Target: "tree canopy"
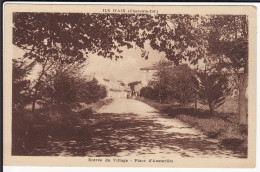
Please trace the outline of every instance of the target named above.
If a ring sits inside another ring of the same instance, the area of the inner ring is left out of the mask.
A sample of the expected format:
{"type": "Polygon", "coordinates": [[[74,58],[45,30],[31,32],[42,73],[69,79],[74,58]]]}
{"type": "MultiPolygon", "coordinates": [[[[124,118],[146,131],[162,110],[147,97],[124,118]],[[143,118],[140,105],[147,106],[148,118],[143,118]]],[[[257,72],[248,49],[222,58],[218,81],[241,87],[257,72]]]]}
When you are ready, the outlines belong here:
{"type": "MultiPolygon", "coordinates": [[[[67,64],[82,63],[86,60],[89,53],[96,53],[104,57],[114,59],[121,58],[122,47],[132,48],[135,44],[145,52],[144,47],[145,42],[148,41],[151,47],[155,50],[165,53],[165,57],[178,65],[184,60],[188,60],[190,64],[197,65],[200,59],[213,61],[217,63],[214,67],[218,70],[222,68],[226,68],[233,71],[238,74],[239,79],[238,86],[240,96],[240,100],[245,100],[245,91],[247,87],[248,75],[248,23],[247,16],[243,15],[199,15],[177,14],[157,14],[153,15],[145,14],[122,14],[88,13],[30,13],[18,12],[13,14],[13,43],[27,52],[23,57],[33,59],[44,67],[43,74],[48,68],[46,62],[52,60],[57,61],[58,58],[61,63],[67,64]],[[238,73],[242,70],[242,76],[238,73]]],[[[245,102],[240,101],[241,113],[245,118],[245,102]]],[[[142,53],[142,58],[149,59],[149,53],[142,53]]],[[[40,74],[39,80],[42,78],[40,74]]],[[[37,88],[35,92],[37,96],[37,88]]]]}
{"type": "Polygon", "coordinates": [[[199,21],[199,16],[183,15],[155,15],[155,16],[144,14],[118,14],[62,13],[14,13],[13,22],[14,23],[13,32],[14,36],[13,43],[19,47],[27,50],[28,52],[25,56],[35,59],[40,62],[45,58],[51,57],[55,59],[60,58],[60,54],[67,56],[63,61],[67,63],[73,63],[73,61],[85,61],[85,53],[96,53],[105,57],[114,58],[119,58],[122,51],[120,47],[125,46],[130,49],[134,44],[144,49],[144,41],[149,40],[152,48],[165,53],[167,58],[173,61],[177,64],[187,56],[192,56],[193,61],[200,57],[201,48],[196,48],[200,43],[197,38],[201,36],[199,32],[195,27],[199,21]]]}

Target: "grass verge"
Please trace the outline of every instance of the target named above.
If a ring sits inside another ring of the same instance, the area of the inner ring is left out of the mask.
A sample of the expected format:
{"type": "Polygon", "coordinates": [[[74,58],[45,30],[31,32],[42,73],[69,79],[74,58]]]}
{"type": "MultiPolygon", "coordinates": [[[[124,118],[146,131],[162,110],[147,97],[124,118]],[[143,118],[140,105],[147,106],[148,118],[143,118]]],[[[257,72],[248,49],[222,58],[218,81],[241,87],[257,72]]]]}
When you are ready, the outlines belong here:
{"type": "Polygon", "coordinates": [[[72,109],[66,106],[62,106],[58,105],[45,107],[36,110],[33,114],[30,110],[22,109],[17,110],[13,108],[12,117],[12,155],[27,155],[31,152],[36,148],[42,148],[47,146],[49,141],[75,139],[86,139],[91,137],[90,128],[89,130],[90,125],[86,125],[84,122],[94,113],[92,112],[97,110],[103,106],[108,104],[112,102],[112,99],[103,99],[94,104],[90,106],[79,109],[78,110],[72,109]]]}
{"type": "Polygon", "coordinates": [[[185,108],[181,108],[177,106],[173,106],[169,104],[162,104],[149,100],[141,98],[139,100],[144,102],[155,108],[161,112],[165,113],[174,118],[178,119],[191,126],[199,130],[210,138],[219,140],[222,145],[228,149],[240,154],[242,158],[247,158],[248,142],[248,127],[239,125],[238,120],[239,122],[239,116],[237,113],[233,113],[217,112],[214,116],[210,114],[208,110],[201,109],[185,108]]]}

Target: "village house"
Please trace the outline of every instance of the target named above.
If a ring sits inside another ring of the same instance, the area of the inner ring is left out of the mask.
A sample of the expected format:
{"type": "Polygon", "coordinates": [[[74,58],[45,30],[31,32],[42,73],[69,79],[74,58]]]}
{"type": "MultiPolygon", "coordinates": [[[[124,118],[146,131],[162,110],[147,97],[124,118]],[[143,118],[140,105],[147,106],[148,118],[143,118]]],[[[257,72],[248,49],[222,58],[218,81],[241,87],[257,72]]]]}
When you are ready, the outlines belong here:
{"type": "Polygon", "coordinates": [[[142,73],[142,77],[141,81],[142,87],[143,87],[147,86],[150,80],[152,80],[153,76],[157,70],[155,66],[152,66],[148,67],[140,68],[140,69],[142,73]]]}
{"type": "Polygon", "coordinates": [[[141,74],[140,81],[136,81],[128,84],[128,87],[129,85],[131,91],[131,95],[132,97],[136,97],[140,95],[140,92],[142,88],[148,86],[149,81],[152,80],[153,76],[157,70],[155,66],[152,66],[148,67],[140,68],[141,72],[141,74]]]}

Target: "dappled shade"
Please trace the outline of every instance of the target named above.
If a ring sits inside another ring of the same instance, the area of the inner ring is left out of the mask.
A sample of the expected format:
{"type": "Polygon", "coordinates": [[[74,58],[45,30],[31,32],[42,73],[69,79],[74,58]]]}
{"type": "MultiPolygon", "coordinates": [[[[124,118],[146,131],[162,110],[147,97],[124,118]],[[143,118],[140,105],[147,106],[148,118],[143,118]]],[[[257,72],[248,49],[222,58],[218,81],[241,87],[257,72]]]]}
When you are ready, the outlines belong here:
{"type": "Polygon", "coordinates": [[[46,155],[53,156],[57,155],[62,156],[128,156],[130,155],[143,156],[151,154],[162,154],[175,157],[177,155],[183,157],[206,157],[210,156],[221,157],[229,157],[231,153],[214,140],[210,140],[202,135],[173,132],[164,132],[175,127],[174,124],[172,126],[168,126],[157,123],[155,119],[144,117],[140,120],[140,116],[133,114],[115,114],[105,113],[103,114],[93,114],[87,119],[82,119],[81,124],[79,128],[75,127],[77,131],[72,134],[67,133],[64,137],[61,136],[49,141],[45,146],[40,146],[39,143],[30,151],[25,154],[30,155],[46,155]]]}

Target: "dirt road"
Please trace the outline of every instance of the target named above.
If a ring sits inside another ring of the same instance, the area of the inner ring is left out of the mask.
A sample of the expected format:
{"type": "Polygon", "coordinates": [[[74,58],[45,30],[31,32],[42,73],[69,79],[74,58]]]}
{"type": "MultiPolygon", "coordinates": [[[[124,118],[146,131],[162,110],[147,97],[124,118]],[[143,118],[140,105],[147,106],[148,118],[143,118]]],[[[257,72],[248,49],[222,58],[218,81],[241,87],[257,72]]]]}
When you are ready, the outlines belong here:
{"type": "Polygon", "coordinates": [[[69,130],[74,132],[73,136],[65,135],[60,138],[54,138],[48,142],[48,147],[41,148],[39,145],[30,155],[69,156],[108,157],[127,157],[132,156],[143,158],[167,158],[169,159],[181,157],[212,158],[238,158],[239,156],[226,149],[216,140],[208,138],[197,130],[176,119],[172,118],[165,114],[158,113],[154,108],[142,102],[131,99],[115,99],[111,104],[101,107],[98,112],[80,119],[80,123],[69,130]]]}
{"type": "Polygon", "coordinates": [[[121,151],[115,151],[115,156],[141,156],[146,157],[150,155],[156,155],[156,157],[166,158],[173,157],[212,157],[210,158],[219,157],[226,157],[228,158],[237,156],[230,151],[223,148],[217,140],[211,139],[208,138],[197,130],[188,126],[179,120],[168,117],[168,115],[159,113],[152,107],[142,102],[131,99],[116,99],[110,104],[101,108],[98,112],[100,114],[110,114],[109,120],[115,119],[118,123],[112,123],[108,129],[112,131],[111,136],[107,136],[108,141],[111,149],[118,149],[121,151]]]}

